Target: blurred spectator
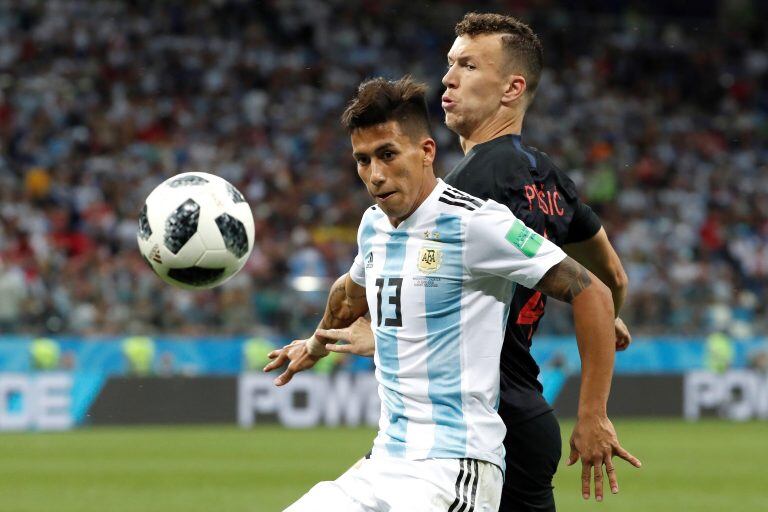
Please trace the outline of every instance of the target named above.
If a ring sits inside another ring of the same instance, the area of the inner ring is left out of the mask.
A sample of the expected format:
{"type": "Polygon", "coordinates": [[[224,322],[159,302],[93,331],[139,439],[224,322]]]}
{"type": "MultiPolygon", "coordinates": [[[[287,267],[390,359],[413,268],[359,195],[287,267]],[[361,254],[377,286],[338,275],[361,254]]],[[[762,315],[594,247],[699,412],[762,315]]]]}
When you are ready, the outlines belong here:
{"type": "Polygon", "coordinates": [[[71,350],[67,350],[62,353],[60,362],[60,366],[61,370],[66,371],[71,371],[75,370],[76,366],[76,359],[75,352],[71,350]]]}
{"type": "Polygon", "coordinates": [[[159,356],[159,361],[157,370],[157,374],[162,377],[170,377],[176,375],[176,368],[175,364],[174,355],[170,352],[165,351],[159,356]]]}
{"type": "Polygon", "coordinates": [[[48,338],[34,338],[30,345],[30,353],[32,368],[39,371],[50,371],[59,369],[61,353],[59,345],[55,340],[48,338]]]}
{"type": "Polygon", "coordinates": [[[256,336],[246,340],[243,345],[243,358],[244,366],[247,371],[263,371],[264,366],[268,364],[270,360],[268,354],[276,348],[270,341],[262,337],[256,336]]]}
{"type": "Polygon", "coordinates": [[[27,295],[27,287],[23,273],[17,266],[7,266],[0,257],[0,334],[13,333],[19,329],[22,319],[21,315],[23,303],[27,295]]]}
{"type": "MultiPolygon", "coordinates": [[[[762,21],[768,14],[765,2],[740,2],[744,8],[717,8],[718,2],[687,3],[684,11],[669,3],[486,1],[409,2],[404,0],[372,2],[318,1],[115,2],[97,1],[12,2],[0,6],[0,228],[0,328],[4,332],[97,335],[181,333],[187,335],[244,334],[265,327],[294,338],[315,327],[325,305],[316,289],[347,270],[355,252],[355,233],[360,215],[370,202],[355,173],[347,136],[337,126],[342,106],[362,78],[377,75],[395,78],[407,72],[432,84],[435,135],[440,145],[439,170],[446,171],[462,156],[455,137],[441,125],[440,82],[454,24],[468,9],[510,12],[530,22],[543,39],[547,64],[524,130],[525,143],[543,148],[571,175],[592,207],[600,214],[630,276],[629,298],[623,316],[635,335],[708,333],[708,316],[719,307],[734,320],[739,336],[768,331],[768,305],[741,292],[764,298],[768,289],[768,40],[762,21]],[[222,289],[196,293],[174,290],[155,277],[139,257],[135,240],[137,215],[148,192],[169,175],[190,170],[210,170],[233,182],[245,195],[254,210],[257,247],[243,272],[222,289]]],[[[544,333],[572,333],[568,308],[551,307],[541,328],[544,333]]]]}
{"type": "Polygon", "coordinates": [[[716,373],[724,373],[732,366],[735,354],[733,342],[729,336],[721,332],[717,332],[708,336],[706,342],[705,364],[707,369],[716,373]]]}
{"type": "Polygon", "coordinates": [[[767,374],[768,376],[768,348],[764,349],[755,351],[748,355],[748,360],[747,367],[750,369],[767,374]]]}
{"type": "Polygon", "coordinates": [[[122,345],[123,354],[127,364],[127,373],[137,376],[147,376],[153,374],[153,369],[155,353],[155,346],[154,342],[151,338],[143,336],[133,336],[124,339],[122,345]]]}

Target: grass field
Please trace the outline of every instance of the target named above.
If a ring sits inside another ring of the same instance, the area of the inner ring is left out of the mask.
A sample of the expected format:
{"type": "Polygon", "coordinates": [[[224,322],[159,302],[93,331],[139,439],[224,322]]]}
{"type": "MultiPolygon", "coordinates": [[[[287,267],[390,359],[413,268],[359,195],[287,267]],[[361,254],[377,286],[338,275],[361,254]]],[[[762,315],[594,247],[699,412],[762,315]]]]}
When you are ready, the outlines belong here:
{"type": "MultiPolygon", "coordinates": [[[[0,512],[184,512],[239,511],[268,512],[281,510],[319,480],[335,478],[369,448],[374,432],[363,429],[320,429],[299,431],[270,428],[243,430],[232,427],[193,427],[185,428],[103,428],[54,434],[0,434],[0,512]]],[[[624,446],[642,459],[644,466],[640,471],[617,462],[621,493],[600,503],[582,501],[579,490],[579,469],[562,466],[555,481],[559,511],[602,510],[621,511],[768,512],[768,423],[739,424],[716,422],[687,423],[676,421],[616,421],[624,446]]],[[[569,434],[571,424],[563,424],[563,436],[569,434]]]]}

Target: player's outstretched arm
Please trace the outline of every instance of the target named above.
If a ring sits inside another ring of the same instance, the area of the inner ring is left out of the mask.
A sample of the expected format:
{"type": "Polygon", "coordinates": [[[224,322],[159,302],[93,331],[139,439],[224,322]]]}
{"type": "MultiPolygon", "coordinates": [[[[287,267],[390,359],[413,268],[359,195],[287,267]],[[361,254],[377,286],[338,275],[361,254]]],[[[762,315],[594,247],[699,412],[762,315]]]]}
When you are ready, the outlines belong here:
{"type": "MultiPolygon", "coordinates": [[[[336,280],[330,291],[324,316],[319,325],[319,329],[335,329],[347,327],[365,314],[368,310],[364,287],[358,285],[346,274],[336,280]]],[[[316,333],[304,340],[296,340],[282,348],[269,353],[269,357],[272,361],[265,367],[263,371],[268,372],[281,367],[287,362],[289,363],[285,371],[274,380],[275,384],[281,386],[288,383],[296,373],[313,367],[319,359],[329,354],[324,345],[329,341],[316,333]]]]}
{"type": "Polygon", "coordinates": [[[563,246],[563,250],[570,256],[594,274],[604,283],[608,286],[611,291],[614,307],[616,340],[615,345],[617,351],[625,350],[631,342],[631,336],[625,324],[619,317],[619,313],[624,303],[628,289],[628,278],[620,259],[609,240],[604,228],[600,228],[598,232],[590,238],[581,242],[567,244],[563,246]]]}
{"type": "Polygon", "coordinates": [[[572,304],[577,342],[582,364],[581,383],[577,421],[570,441],[571,449],[567,464],[571,465],[582,459],[582,492],[585,499],[590,497],[590,480],[594,472],[594,490],[596,499],[601,502],[603,495],[603,480],[602,465],[606,466],[611,492],[618,493],[618,485],[612,457],[619,456],[639,468],[641,462],[620,446],[614,427],[607,416],[607,402],[609,394],[615,356],[613,303],[609,289],[588,270],[570,257],[566,258],[551,268],[539,282],[535,288],[545,294],[572,304]]]}

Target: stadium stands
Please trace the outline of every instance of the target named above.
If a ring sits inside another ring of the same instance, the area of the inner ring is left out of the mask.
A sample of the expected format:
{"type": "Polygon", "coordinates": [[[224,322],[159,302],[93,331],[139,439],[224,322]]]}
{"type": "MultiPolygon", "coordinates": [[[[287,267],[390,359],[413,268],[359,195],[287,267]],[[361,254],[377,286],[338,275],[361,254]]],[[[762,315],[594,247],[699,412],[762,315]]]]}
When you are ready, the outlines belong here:
{"type": "MultiPolygon", "coordinates": [[[[696,335],[727,326],[735,337],[766,332],[768,267],[768,40],[760,13],[698,6],[694,17],[663,11],[651,15],[633,7],[573,11],[550,5],[538,12],[525,2],[447,2],[438,9],[425,2],[361,2],[294,0],[256,3],[221,0],[217,2],[144,2],[74,1],[22,2],[0,8],[0,327],[4,332],[71,335],[305,333],[324,308],[324,280],[345,272],[354,255],[356,223],[369,201],[357,179],[346,136],[337,124],[345,99],[364,76],[395,77],[407,72],[431,83],[441,170],[448,170],[461,156],[453,135],[441,126],[440,81],[454,22],[469,8],[512,11],[530,22],[543,38],[547,68],[524,130],[524,142],[547,151],[573,177],[586,200],[600,213],[630,275],[630,295],[623,315],[636,336],[669,333],[696,335]],[[139,256],[135,239],[137,217],[147,193],[164,178],[189,169],[214,172],[233,182],[247,197],[256,215],[257,246],[247,267],[224,288],[197,294],[175,290],[154,277],[139,256]]],[[[553,306],[541,328],[550,333],[570,332],[567,310],[553,306]]]]}

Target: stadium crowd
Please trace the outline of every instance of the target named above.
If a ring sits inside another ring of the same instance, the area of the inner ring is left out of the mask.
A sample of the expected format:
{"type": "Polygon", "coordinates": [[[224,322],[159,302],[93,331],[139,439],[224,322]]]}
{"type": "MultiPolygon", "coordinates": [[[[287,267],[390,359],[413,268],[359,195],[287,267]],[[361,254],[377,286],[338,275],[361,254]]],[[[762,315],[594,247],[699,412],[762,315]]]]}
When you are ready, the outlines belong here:
{"type": "MultiPolygon", "coordinates": [[[[314,326],[301,319],[321,316],[328,280],[346,271],[354,255],[357,223],[369,200],[355,173],[347,136],[339,129],[338,116],[355,86],[365,77],[381,75],[396,78],[407,72],[431,84],[441,172],[449,170],[462,156],[454,135],[442,126],[440,81],[455,22],[469,9],[514,13],[532,24],[544,42],[546,70],[523,134],[524,143],[544,149],[572,176],[585,200],[599,213],[629,272],[630,292],[623,316],[635,335],[702,334],[728,326],[736,337],[766,332],[768,267],[768,42],[760,14],[747,1],[701,11],[688,16],[629,7],[617,8],[570,10],[553,2],[359,2],[302,0],[182,2],[21,1],[0,6],[0,333],[99,335],[178,333],[182,335],[273,333],[298,336],[314,326]],[[248,198],[256,219],[256,248],[245,269],[223,288],[203,292],[182,292],[158,280],[141,259],[135,241],[138,214],[148,192],[168,176],[191,170],[212,171],[233,182],[248,198]]],[[[570,332],[568,310],[553,304],[542,325],[544,333],[570,332]]]]}

